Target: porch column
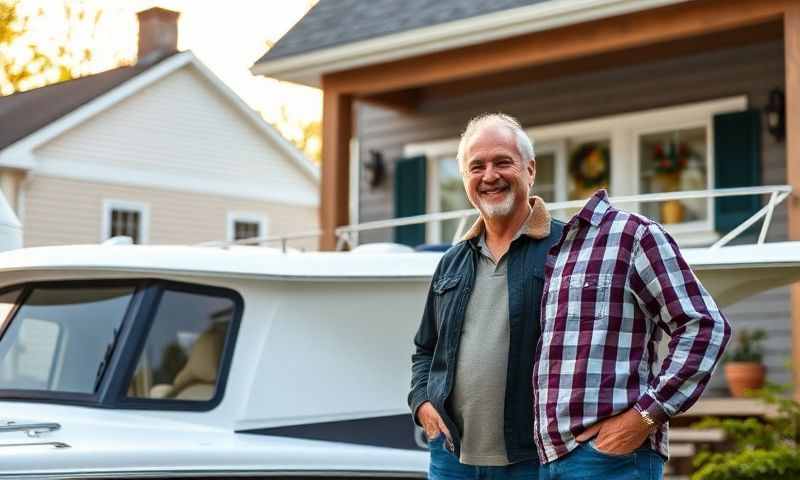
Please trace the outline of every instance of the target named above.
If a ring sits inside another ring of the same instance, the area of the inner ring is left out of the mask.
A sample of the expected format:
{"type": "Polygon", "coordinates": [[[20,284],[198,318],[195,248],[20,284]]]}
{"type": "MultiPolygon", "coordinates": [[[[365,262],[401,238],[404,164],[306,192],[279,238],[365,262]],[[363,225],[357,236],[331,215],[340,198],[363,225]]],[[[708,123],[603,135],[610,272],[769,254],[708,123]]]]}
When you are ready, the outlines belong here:
{"type": "MultiPolygon", "coordinates": [[[[788,210],[788,221],[789,239],[795,241],[800,240],[800,3],[787,4],[784,19],[785,59],[786,83],[786,141],[787,183],[793,187],[793,194],[789,197],[788,210]]],[[[795,283],[791,289],[792,355],[793,378],[795,398],[800,400],[800,283],[795,283]]]]}
{"type": "Polygon", "coordinates": [[[323,77],[322,159],[321,179],[320,224],[322,232],[319,246],[320,250],[334,250],[336,246],[335,228],[349,223],[349,143],[352,136],[352,96],[332,89],[326,89],[323,77]]]}

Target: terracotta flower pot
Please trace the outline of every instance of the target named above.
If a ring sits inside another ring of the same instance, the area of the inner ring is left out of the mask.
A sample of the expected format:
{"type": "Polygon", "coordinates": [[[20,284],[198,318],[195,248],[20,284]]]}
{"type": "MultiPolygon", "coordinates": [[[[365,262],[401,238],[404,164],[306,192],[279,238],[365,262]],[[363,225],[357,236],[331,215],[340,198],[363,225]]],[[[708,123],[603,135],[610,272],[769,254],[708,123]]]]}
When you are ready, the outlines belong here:
{"type": "Polygon", "coordinates": [[[756,362],[727,362],[724,366],[724,371],[729,389],[733,397],[744,397],[746,391],[761,388],[764,384],[766,370],[764,365],[756,362]]]}

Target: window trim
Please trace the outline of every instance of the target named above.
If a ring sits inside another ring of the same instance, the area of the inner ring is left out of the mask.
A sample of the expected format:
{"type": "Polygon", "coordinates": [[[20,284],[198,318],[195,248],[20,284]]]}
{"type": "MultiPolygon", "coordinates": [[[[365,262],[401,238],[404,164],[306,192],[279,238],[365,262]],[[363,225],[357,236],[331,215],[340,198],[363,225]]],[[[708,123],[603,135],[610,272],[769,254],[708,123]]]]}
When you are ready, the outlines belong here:
{"type": "MultiPolygon", "coordinates": [[[[0,389],[0,400],[6,400],[73,405],[102,408],[167,411],[208,411],[217,407],[224,399],[244,308],[244,298],[236,291],[227,287],[212,286],[150,278],[128,279],[54,280],[25,282],[4,287],[0,291],[0,295],[14,289],[23,289],[16,305],[9,313],[9,318],[13,318],[33,289],[64,286],[75,288],[133,286],[135,289],[122,321],[117,345],[96,391],[92,394],[38,390],[0,389]],[[235,307],[220,359],[220,365],[214,397],[207,401],[197,401],[127,398],[127,388],[133,376],[139,356],[145,344],[162,296],[165,289],[190,293],[211,294],[231,299],[235,307]]],[[[12,322],[6,322],[0,334],[0,342],[6,331],[12,322]]]]}
{"type": "MultiPolygon", "coordinates": [[[[524,128],[527,134],[543,147],[563,143],[567,137],[579,141],[591,139],[607,138],[610,143],[612,163],[609,190],[610,195],[630,195],[640,193],[638,136],[647,131],[663,131],[688,126],[706,125],[707,143],[707,188],[713,188],[714,172],[713,115],[720,113],[747,110],[749,101],[745,94],[692,103],[675,105],[555,124],[524,128]],[[614,172],[632,172],[624,175],[614,174],[614,172]]],[[[428,176],[428,213],[438,212],[439,185],[433,183],[439,179],[437,161],[443,157],[455,158],[459,141],[458,137],[434,141],[408,144],[403,149],[403,156],[425,155],[428,160],[427,170],[428,176]]],[[[713,206],[709,211],[708,221],[677,224],[664,226],[684,244],[691,245],[710,242],[719,236],[714,230],[713,206]]],[[[437,228],[428,228],[428,242],[436,243],[440,241],[437,228]]],[[[565,178],[555,178],[556,186],[566,190],[565,178]]],[[[624,206],[627,210],[638,211],[637,205],[632,204],[624,206]]],[[[558,175],[566,175],[566,166],[555,171],[558,175]]]]}
{"type": "Polygon", "coordinates": [[[102,242],[111,238],[111,217],[113,210],[124,210],[135,211],[140,214],[139,231],[139,244],[147,244],[149,240],[150,210],[149,204],[141,202],[113,199],[104,199],[102,208],[101,227],[100,237],[102,242]]]}
{"type": "Polygon", "coordinates": [[[264,237],[268,236],[269,218],[262,213],[255,212],[235,211],[230,211],[227,213],[226,232],[226,237],[228,241],[234,241],[235,229],[235,223],[238,221],[250,223],[257,223],[259,227],[259,237],[264,237]]]}

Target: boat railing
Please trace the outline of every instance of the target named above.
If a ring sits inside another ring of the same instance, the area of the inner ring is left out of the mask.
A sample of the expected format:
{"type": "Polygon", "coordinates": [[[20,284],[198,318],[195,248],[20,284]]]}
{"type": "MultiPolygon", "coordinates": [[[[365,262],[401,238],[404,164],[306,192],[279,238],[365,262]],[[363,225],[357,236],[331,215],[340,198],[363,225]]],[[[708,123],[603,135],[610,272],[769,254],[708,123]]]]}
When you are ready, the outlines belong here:
{"type": "MultiPolygon", "coordinates": [[[[609,199],[612,204],[617,205],[662,202],[674,200],[701,199],[763,195],[769,196],[765,205],[736,227],[714,242],[709,248],[715,249],[723,246],[735,239],[759,221],[763,219],[757,243],[764,243],[776,207],[784,201],[792,192],[791,185],[771,185],[767,186],[743,187],[641,194],[614,196],[609,199]]],[[[358,234],[362,232],[454,220],[459,220],[452,242],[458,241],[465,231],[469,219],[478,215],[477,210],[472,208],[460,210],[423,214],[414,216],[367,222],[339,227],[334,230],[337,240],[336,251],[356,247],[358,234]]],[[[322,230],[310,230],[291,234],[248,238],[234,241],[207,242],[201,245],[209,246],[226,247],[237,245],[260,245],[279,244],[283,252],[287,251],[288,242],[293,240],[317,238],[323,234],[322,230]]],[[[585,206],[586,199],[547,203],[551,212],[575,210],[585,206]]]]}

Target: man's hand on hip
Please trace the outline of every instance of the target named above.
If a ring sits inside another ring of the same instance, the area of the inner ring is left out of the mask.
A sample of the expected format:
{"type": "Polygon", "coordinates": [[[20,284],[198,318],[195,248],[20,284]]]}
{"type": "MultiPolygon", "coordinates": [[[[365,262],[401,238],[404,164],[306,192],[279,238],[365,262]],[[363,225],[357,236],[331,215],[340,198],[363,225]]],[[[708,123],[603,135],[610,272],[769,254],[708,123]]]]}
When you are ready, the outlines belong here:
{"type": "Polygon", "coordinates": [[[600,451],[612,454],[627,454],[632,452],[643,444],[649,435],[652,429],[641,417],[640,413],[631,408],[625,412],[598,422],[576,437],[577,441],[582,443],[587,441],[596,435],[595,447],[600,451]]]}
{"type": "Polygon", "coordinates": [[[443,432],[449,443],[453,441],[450,434],[441,417],[430,401],[426,401],[417,409],[417,419],[422,426],[429,441],[433,439],[441,432],[443,432]]]}

